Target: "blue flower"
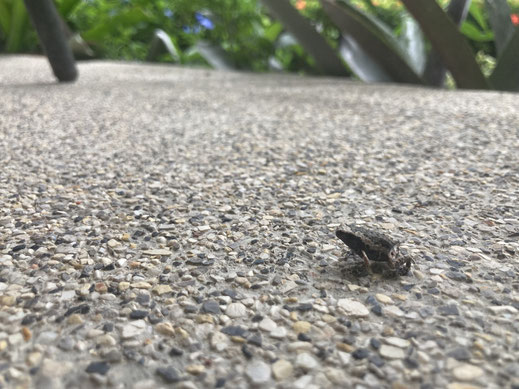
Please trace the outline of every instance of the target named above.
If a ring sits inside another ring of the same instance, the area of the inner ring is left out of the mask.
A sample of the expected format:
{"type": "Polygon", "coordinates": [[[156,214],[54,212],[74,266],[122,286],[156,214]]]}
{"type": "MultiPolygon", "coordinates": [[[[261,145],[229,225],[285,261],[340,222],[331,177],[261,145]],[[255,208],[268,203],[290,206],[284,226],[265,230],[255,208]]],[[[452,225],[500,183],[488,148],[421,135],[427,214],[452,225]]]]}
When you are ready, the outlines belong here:
{"type": "Polygon", "coordinates": [[[206,29],[210,30],[214,29],[214,24],[209,18],[198,12],[195,13],[195,18],[196,18],[200,26],[204,27],[206,29]]]}
{"type": "Polygon", "coordinates": [[[165,8],[163,12],[165,17],[171,18],[173,15],[173,11],[171,9],[167,8],[165,8]]]}

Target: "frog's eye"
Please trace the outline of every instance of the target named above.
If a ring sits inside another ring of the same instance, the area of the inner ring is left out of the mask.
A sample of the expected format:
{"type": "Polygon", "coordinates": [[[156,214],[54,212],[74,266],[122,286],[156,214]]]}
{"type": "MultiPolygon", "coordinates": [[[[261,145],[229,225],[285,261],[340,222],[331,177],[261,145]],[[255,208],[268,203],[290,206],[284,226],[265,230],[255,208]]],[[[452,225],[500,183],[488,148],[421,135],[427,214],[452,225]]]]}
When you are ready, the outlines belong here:
{"type": "Polygon", "coordinates": [[[389,253],[390,258],[392,258],[392,259],[396,257],[398,253],[398,249],[396,248],[392,248],[389,253]]]}

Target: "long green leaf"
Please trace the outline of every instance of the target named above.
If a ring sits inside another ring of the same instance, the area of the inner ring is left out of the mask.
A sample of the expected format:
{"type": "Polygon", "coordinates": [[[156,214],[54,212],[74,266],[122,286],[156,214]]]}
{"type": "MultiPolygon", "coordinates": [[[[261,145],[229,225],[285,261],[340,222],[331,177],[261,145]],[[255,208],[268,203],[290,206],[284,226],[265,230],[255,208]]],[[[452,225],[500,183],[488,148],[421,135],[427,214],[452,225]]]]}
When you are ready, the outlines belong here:
{"type": "Polygon", "coordinates": [[[474,2],[472,2],[469,8],[469,12],[474,19],[478,23],[480,28],[484,30],[488,30],[490,28],[489,27],[483,14],[482,10],[479,5],[474,2]]]}
{"type": "Polygon", "coordinates": [[[485,0],[486,7],[489,17],[491,27],[494,32],[496,49],[499,56],[500,56],[514,32],[514,27],[510,18],[511,10],[506,0],[485,0]]]}
{"type": "Polygon", "coordinates": [[[264,4],[297,40],[300,44],[309,54],[313,58],[318,69],[325,74],[337,76],[346,76],[347,72],[345,67],[339,57],[326,41],[315,29],[295,8],[291,6],[288,0],[261,0],[264,4]]]}
{"type": "Polygon", "coordinates": [[[174,44],[171,38],[164,30],[160,29],[155,29],[154,35],[150,44],[150,48],[148,52],[147,59],[149,61],[154,61],[164,48],[170,55],[175,62],[180,62],[180,56],[177,49],[174,44]]]}
{"type": "Polygon", "coordinates": [[[460,31],[471,40],[479,42],[490,42],[494,40],[494,34],[490,31],[482,31],[471,22],[465,21],[465,23],[461,26],[460,31]]]}
{"type": "Polygon", "coordinates": [[[0,0],[0,27],[2,30],[3,35],[7,36],[9,32],[10,28],[10,12],[5,1],[4,0],[0,0]]]}
{"type": "Polygon", "coordinates": [[[488,84],[477,64],[471,49],[463,35],[458,31],[456,26],[452,20],[434,0],[402,0],[407,9],[415,18],[419,23],[421,27],[440,57],[451,73],[458,87],[466,89],[488,89],[488,84]]]}
{"type": "Polygon", "coordinates": [[[5,48],[6,52],[11,53],[19,52],[21,48],[23,35],[27,25],[28,19],[28,15],[24,5],[23,0],[13,0],[11,11],[11,19],[10,28],[5,48]]]}
{"type": "Polygon", "coordinates": [[[394,82],[399,82],[417,84],[424,83],[412,68],[408,61],[400,44],[396,38],[380,21],[376,21],[348,3],[342,0],[340,4],[333,0],[320,0],[324,10],[345,36],[351,36],[364,51],[368,55],[381,66],[394,82]]]}
{"type": "Polygon", "coordinates": [[[516,28],[514,34],[512,35],[498,60],[497,65],[490,77],[490,82],[493,87],[499,90],[518,91],[519,87],[519,28],[516,28]]]}
{"type": "Polygon", "coordinates": [[[410,63],[417,74],[421,74],[423,73],[426,61],[426,54],[424,38],[420,28],[418,24],[411,16],[406,13],[403,17],[403,30],[400,38],[407,50],[406,51],[409,57],[410,63]]]}

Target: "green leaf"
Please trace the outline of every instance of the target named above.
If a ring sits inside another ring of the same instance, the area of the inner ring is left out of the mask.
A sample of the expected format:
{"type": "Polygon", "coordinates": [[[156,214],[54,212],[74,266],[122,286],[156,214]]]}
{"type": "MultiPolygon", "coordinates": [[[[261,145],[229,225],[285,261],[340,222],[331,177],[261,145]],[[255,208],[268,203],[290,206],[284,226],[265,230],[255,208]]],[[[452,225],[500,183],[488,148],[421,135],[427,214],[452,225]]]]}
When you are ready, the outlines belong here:
{"type": "Polygon", "coordinates": [[[345,67],[339,57],[327,42],[303,16],[292,6],[288,0],[262,0],[263,4],[267,7],[292,35],[296,38],[299,43],[314,60],[317,68],[326,75],[346,76],[347,72],[345,67]]]}
{"type": "Polygon", "coordinates": [[[65,19],[69,16],[70,13],[74,11],[74,9],[78,6],[81,1],[82,0],[62,0],[56,3],[57,9],[61,16],[65,19]]]}
{"type": "Polygon", "coordinates": [[[273,23],[264,30],[264,36],[268,41],[273,42],[277,39],[283,28],[283,27],[280,22],[277,22],[273,23]]]}
{"type": "Polygon", "coordinates": [[[488,13],[491,26],[495,36],[495,44],[498,55],[501,55],[509,40],[514,32],[514,27],[510,18],[511,11],[506,0],[485,0],[486,8],[488,13]]]}
{"type": "Polygon", "coordinates": [[[488,31],[489,27],[483,14],[482,9],[476,2],[472,2],[469,8],[469,12],[470,14],[476,21],[479,24],[480,28],[484,30],[484,31],[488,31]]]}
{"type": "Polygon", "coordinates": [[[340,1],[340,5],[337,1],[329,0],[320,0],[323,8],[330,18],[337,26],[345,36],[351,36],[362,49],[370,57],[396,82],[419,84],[423,83],[419,75],[414,71],[406,54],[400,43],[387,26],[369,15],[364,13],[345,1],[340,1]]]}
{"type": "Polygon", "coordinates": [[[10,22],[11,18],[10,11],[5,0],[0,0],[0,28],[2,29],[3,35],[7,36],[9,32],[10,28],[10,22]]]}
{"type": "Polygon", "coordinates": [[[155,29],[148,53],[147,58],[148,61],[154,61],[160,53],[161,49],[165,48],[175,62],[180,62],[180,56],[178,51],[170,36],[163,30],[159,29],[155,29]]]}
{"type": "Polygon", "coordinates": [[[466,20],[461,27],[460,31],[471,40],[479,42],[490,42],[494,40],[494,35],[492,31],[482,31],[478,28],[472,23],[466,20]]]}
{"type": "Polygon", "coordinates": [[[519,55],[516,54],[519,52],[519,28],[515,28],[515,32],[504,49],[498,60],[496,68],[490,77],[490,82],[493,87],[499,90],[515,91],[519,91],[519,55]]]}
{"type": "Polygon", "coordinates": [[[407,12],[403,17],[402,33],[400,39],[405,47],[409,57],[410,63],[417,74],[421,74],[423,73],[426,61],[426,54],[424,38],[420,28],[418,24],[407,12]]]}
{"type": "Polygon", "coordinates": [[[13,0],[12,4],[11,13],[11,22],[9,31],[5,48],[6,52],[11,53],[19,52],[22,47],[22,41],[26,28],[28,21],[28,15],[24,5],[23,0],[13,0]]]}
{"type": "Polygon", "coordinates": [[[451,73],[458,87],[466,89],[488,89],[489,86],[478,65],[475,60],[474,55],[468,43],[462,34],[458,30],[456,26],[452,20],[434,0],[402,0],[407,9],[419,23],[424,33],[430,41],[433,47],[451,73]]]}
{"type": "Polygon", "coordinates": [[[148,22],[153,20],[153,18],[139,8],[130,8],[132,9],[125,10],[114,16],[102,19],[97,25],[82,34],[83,38],[88,41],[98,42],[109,38],[109,36],[122,27],[134,26],[140,22],[148,22]]]}

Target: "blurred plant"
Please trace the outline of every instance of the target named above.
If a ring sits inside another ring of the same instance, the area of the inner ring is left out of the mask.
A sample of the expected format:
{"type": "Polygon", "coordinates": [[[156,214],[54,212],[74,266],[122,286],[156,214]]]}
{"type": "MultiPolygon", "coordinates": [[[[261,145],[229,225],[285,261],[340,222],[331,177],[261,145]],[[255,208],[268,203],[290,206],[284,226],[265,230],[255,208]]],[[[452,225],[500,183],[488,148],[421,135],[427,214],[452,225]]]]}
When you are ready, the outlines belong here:
{"type": "Polygon", "coordinates": [[[0,0],[0,46],[1,50],[10,53],[14,53],[24,51],[33,51],[37,45],[37,39],[36,34],[31,25],[24,5],[23,0],[0,0]]]}
{"type": "MultiPolygon", "coordinates": [[[[4,51],[8,53],[18,53],[22,52],[29,53],[36,52],[41,49],[39,48],[37,35],[29,19],[23,0],[0,0],[0,51],[4,51]]],[[[55,0],[56,6],[61,17],[66,20],[80,2],[80,0],[55,0]]],[[[69,38],[74,38],[75,45],[81,45],[81,38],[75,37],[71,33],[69,38]]]]}
{"type": "MultiPolygon", "coordinates": [[[[274,37],[268,36],[267,31],[273,22],[262,13],[255,0],[159,0],[151,2],[144,0],[127,0],[123,2],[114,0],[92,0],[80,4],[69,20],[82,34],[83,38],[93,45],[99,56],[118,59],[146,59],[149,44],[153,39],[156,30],[160,29],[170,37],[178,52],[180,63],[201,64],[211,62],[206,55],[210,50],[213,54],[220,52],[226,56],[229,63],[235,68],[259,71],[268,70],[268,57],[274,50],[274,37]],[[205,42],[197,45],[199,41],[205,42]]],[[[172,60],[166,54],[157,58],[162,61],[172,60]]]]}
{"type": "Polygon", "coordinates": [[[462,24],[462,33],[458,29],[457,24],[464,21],[469,0],[452,0],[449,4],[448,15],[435,0],[401,0],[420,28],[408,36],[415,43],[404,47],[401,39],[385,24],[373,16],[353,6],[351,1],[343,0],[321,0],[323,7],[342,33],[343,41],[341,48],[344,58],[359,77],[364,79],[387,80],[395,82],[418,83],[428,82],[435,86],[439,82],[443,83],[443,77],[432,79],[429,75],[430,67],[441,69],[443,64],[448,68],[458,88],[480,89],[519,90],[519,29],[514,29],[511,21],[509,7],[506,0],[487,0],[488,18],[493,26],[491,30],[481,4],[472,4],[469,10],[469,18],[462,24]],[[439,60],[429,61],[424,73],[420,70],[414,57],[420,50],[413,52],[411,48],[423,48],[419,30],[422,30],[433,50],[428,52],[439,60]],[[488,53],[495,44],[498,57],[494,70],[488,53]],[[483,53],[476,58],[475,52],[483,53]],[[486,78],[482,70],[490,76],[486,78]]]}

